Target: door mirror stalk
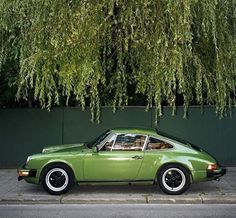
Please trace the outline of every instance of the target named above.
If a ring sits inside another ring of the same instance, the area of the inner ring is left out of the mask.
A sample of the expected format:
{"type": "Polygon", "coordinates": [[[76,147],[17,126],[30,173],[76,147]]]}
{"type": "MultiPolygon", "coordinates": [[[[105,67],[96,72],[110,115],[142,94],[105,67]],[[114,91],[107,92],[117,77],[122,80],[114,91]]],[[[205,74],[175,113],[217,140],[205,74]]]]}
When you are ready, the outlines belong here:
{"type": "Polygon", "coordinates": [[[98,147],[97,146],[93,146],[92,149],[93,154],[94,153],[98,153],[98,147]]]}

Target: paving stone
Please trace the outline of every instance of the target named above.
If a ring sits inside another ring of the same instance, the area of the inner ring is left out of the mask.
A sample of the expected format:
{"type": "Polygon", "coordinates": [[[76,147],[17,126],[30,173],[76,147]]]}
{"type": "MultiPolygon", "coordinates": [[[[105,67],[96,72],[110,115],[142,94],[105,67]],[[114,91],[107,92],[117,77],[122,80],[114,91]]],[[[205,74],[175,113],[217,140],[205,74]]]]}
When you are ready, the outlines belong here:
{"type": "Polygon", "coordinates": [[[130,204],[134,203],[167,204],[176,204],[174,203],[183,204],[216,203],[236,203],[236,167],[229,167],[226,175],[219,181],[211,181],[191,184],[190,189],[182,195],[174,196],[164,194],[160,189],[159,186],[137,185],[75,185],[73,189],[65,195],[59,196],[54,196],[47,193],[38,185],[30,184],[23,181],[18,182],[17,179],[16,169],[0,169],[0,204],[7,204],[18,203],[22,204],[51,203],[59,204],[62,203],[66,204],[73,203],[82,203],[86,204],[101,203],[106,204],[113,203],[130,204]]]}

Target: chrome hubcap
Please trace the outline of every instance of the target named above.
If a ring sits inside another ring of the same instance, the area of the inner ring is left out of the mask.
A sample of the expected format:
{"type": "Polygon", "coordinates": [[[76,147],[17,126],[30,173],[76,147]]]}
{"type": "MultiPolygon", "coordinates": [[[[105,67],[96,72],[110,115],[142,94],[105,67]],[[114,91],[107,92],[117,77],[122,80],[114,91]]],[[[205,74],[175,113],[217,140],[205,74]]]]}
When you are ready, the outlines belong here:
{"type": "Polygon", "coordinates": [[[171,168],[167,170],[164,173],[162,178],[162,182],[164,186],[167,190],[175,192],[181,190],[184,186],[186,182],[186,178],[185,175],[180,169],[176,168],[171,168]]]}
{"type": "Polygon", "coordinates": [[[46,183],[49,189],[51,189],[53,191],[61,191],[66,188],[67,184],[68,186],[69,179],[68,175],[66,171],[60,168],[53,168],[47,173],[46,178],[46,183]]]}

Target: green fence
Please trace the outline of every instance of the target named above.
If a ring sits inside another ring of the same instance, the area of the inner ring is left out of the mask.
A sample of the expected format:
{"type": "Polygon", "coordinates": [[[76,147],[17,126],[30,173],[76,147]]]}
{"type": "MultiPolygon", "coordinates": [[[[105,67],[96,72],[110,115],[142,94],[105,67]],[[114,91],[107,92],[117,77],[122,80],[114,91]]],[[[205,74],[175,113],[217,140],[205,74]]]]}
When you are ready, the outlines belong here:
{"type": "MultiPolygon", "coordinates": [[[[89,110],[83,111],[79,108],[55,108],[50,112],[38,109],[0,109],[0,145],[1,149],[0,156],[0,167],[14,167],[24,162],[27,156],[31,154],[40,152],[44,146],[56,144],[84,142],[91,139],[107,129],[115,127],[155,127],[155,114],[153,110],[146,112],[144,107],[127,107],[114,113],[110,107],[102,107],[101,124],[93,123],[90,120],[91,118],[89,110]]],[[[183,107],[179,108],[177,116],[171,116],[171,108],[167,107],[164,110],[164,115],[160,120],[157,126],[159,130],[183,139],[190,141],[195,144],[200,146],[212,154],[224,165],[236,165],[236,145],[235,141],[236,131],[236,116],[228,117],[220,120],[214,113],[214,109],[209,107],[205,108],[202,114],[200,107],[191,107],[189,111],[189,119],[183,119],[183,107]]],[[[235,113],[236,109],[232,111],[235,113]]]]}

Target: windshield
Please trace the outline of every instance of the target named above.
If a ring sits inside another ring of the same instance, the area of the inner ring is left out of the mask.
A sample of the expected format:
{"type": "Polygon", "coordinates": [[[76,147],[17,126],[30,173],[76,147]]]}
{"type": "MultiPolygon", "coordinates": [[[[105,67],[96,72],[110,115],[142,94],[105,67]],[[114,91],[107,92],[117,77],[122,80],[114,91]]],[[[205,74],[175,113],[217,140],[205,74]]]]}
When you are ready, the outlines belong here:
{"type": "Polygon", "coordinates": [[[93,146],[97,145],[101,142],[110,134],[110,130],[107,130],[107,131],[103,133],[97,137],[93,140],[89,142],[85,143],[85,144],[88,148],[92,148],[93,146]]]}

